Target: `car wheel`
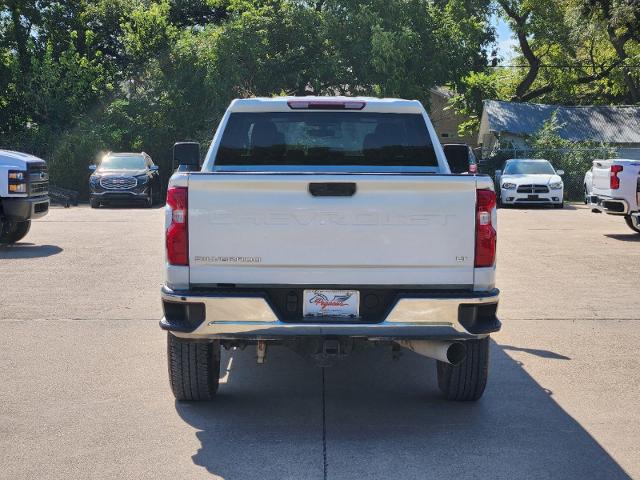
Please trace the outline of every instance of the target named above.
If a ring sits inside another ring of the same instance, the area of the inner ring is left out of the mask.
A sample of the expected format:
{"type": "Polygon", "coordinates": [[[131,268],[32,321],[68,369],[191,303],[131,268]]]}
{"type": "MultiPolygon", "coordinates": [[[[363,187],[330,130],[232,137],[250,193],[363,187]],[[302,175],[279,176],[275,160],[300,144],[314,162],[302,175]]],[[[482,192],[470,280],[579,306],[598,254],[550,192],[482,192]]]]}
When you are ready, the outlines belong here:
{"type": "Polygon", "coordinates": [[[167,337],[167,350],[168,368],[171,388],[176,400],[197,401],[211,400],[218,391],[220,370],[220,341],[204,342],[197,342],[181,339],[168,332],[167,337]]]}
{"type": "Polygon", "coordinates": [[[468,340],[464,342],[466,350],[466,357],[464,361],[456,366],[440,361],[437,362],[437,375],[439,388],[448,400],[461,401],[476,401],[481,397],[485,389],[488,376],[489,364],[489,337],[478,340],[468,340]]]}
{"type": "Polygon", "coordinates": [[[2,222],[0,225],[0,244],[12,244],[17,242],[24,238],[29,232],[31,224],[31,220],[28,220],[20,222],[2,222]]]}
{"type": "Polygon", "coordinates": [[[564,202],[563,202],[559,204],[555,204],[554,207],[554,208],[559,209],[563,209],[564,207],[564,202]]]}
{"type": "Polygon", "coordinates": [[[96,207],[97,209],[100,205],[100,201],[96,199],[92,198],[90,200],[90,207],[95,209],[96,207]]]}
{"type": "Polygon", "coordinates": [[[154,188],[150,187],[148,197],[145,205],[147,208],[151,208],[153,206],[154,202],[154,196],[153,189],[154,188]]]}
{"type": "Polygon", "coordinates": [[[586,185],[584,185],[584,200],[583,200],[585,205],[587,205],[589,202],[589,197],[586,185]]]}
{"type": "Polygon", "coordinates": [[[639,229],[635,226],[631,217],[631,216],[626,215],[628,216],[625,216],[625,221],[626,223],[629,227],[631,229],[635,232],[638,233],[640,233],[640,229],[639,229]]]}

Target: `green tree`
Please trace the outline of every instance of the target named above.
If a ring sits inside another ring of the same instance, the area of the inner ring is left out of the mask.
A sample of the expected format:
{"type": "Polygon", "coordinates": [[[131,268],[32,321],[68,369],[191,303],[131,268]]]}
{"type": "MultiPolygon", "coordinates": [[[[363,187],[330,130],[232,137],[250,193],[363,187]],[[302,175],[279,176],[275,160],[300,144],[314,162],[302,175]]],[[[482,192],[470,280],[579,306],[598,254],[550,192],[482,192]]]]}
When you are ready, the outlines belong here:
{"type": "Polygon", "coordinates": [[[8,0],[0,3],[0,132],[5,146],[34,153],[50,160],[53,181],[62,186],[86,190],[87,166],[104,150],[145,150],[168,171],[170,145],[181,138],[208,141],[226,106],[234,97],[318,94],[365,94],[416,98],[428,102],[430,87],[447,83],[464,87],[462,80],[483,69],[488,60],[486,50],[494,38],[489,22],[492,0],[367,0],[363,1],[245,0],[8,0]]]}

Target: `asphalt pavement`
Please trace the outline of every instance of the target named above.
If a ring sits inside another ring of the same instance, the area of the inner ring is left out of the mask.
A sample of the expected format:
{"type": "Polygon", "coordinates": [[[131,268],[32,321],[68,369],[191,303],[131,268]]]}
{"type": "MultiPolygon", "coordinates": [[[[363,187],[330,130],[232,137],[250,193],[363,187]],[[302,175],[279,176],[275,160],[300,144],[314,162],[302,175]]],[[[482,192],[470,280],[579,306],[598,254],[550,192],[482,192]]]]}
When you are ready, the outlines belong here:
{"type": "Polygon", "coordinates": [[[340,479],[542,479],[640,479],[640,235],[632,233],[620,218],[593,214],[582,205],[559,210],[499,210],[498,285],[502,292],[500,313],[504,329],[493,337],[490,380],[483,398],[477,403],[450,403],[438,396],[434,361],[406,352],[395,362],[386,348],[359,352],[333,368],[319,369],[284,348],[270,348],[266,365],[256,365],[254,350],[224,352],[220,395],[210,404],[175,403],[169,388],[166,367],[166,338],[157,323],[161,315],[159,289],[162,283],[162,209],[125,209],[53,208],[48,216],[36,222],[23,242],[0,250],[0,469],[2,479],[340,479]]]}

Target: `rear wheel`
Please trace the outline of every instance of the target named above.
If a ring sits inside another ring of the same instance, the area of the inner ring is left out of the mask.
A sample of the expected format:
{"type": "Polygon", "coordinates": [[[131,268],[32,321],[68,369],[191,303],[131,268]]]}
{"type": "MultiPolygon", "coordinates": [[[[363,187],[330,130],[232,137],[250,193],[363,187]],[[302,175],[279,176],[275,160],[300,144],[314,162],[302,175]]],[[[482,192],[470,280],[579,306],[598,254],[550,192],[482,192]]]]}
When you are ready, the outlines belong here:
{"type": "Polygon", "coordinates": [[[19,241],[26,236],[30,229],[31,224],[31,220],[28,220],[20,222],[6,221],[0,223],[0,244],[11,244],[19,241]]]}
{"type": "Polygon", "coordinates": [[[628,226],[634,231],[638,233],[640,233],[640,229],[635,226],[632,220],[631,216],[625,216],[625,221],[628,226]]]}
{"type": "Polygon", "coordinates": [[[220,345],[218,341],[206,342],[196,342],[181,339],[168,332],[167,339],[168,368],[171,387],[176,400],[196,401],[211,400],[216,394],[219,382],[220,362],[220,345]]]}
{"type": "Polygon", "coordinates": [[[489,362],[489,337],[486,338],[478,340],[469,340],[464,342],[466,349],[466,357],[464,361],[456,366],[443,362],[438,361],[437,366],[438,386],[448,400],[463,401],[474,401],[479,399],[484,392],[488,376],[489,362]]]}

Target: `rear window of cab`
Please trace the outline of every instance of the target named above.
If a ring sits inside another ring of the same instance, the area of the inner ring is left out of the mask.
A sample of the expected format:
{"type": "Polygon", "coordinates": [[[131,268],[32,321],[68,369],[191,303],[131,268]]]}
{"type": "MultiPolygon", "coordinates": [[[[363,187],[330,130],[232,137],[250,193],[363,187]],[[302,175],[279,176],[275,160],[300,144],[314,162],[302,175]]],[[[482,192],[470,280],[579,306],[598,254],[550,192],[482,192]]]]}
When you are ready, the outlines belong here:
{"type": "Polygon", "coordinates": [[[239,112],[231,113],[215,158],[215,166],[243,167],[258,166],[353,166],[394,167],[398,166],[417,167],[438,167],[438,161],[422,114],[401,114],[357,112],[297,112],[259,112],[251,113],[239,112]]]}

